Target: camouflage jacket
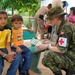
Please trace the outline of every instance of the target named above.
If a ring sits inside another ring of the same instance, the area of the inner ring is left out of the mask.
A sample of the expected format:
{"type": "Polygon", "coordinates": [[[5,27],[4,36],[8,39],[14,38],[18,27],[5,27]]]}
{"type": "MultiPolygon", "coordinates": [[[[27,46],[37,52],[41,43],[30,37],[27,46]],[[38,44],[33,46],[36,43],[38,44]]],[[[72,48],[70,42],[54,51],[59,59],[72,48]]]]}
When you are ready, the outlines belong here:
{"type": "Polygon", "coordinates": [[[64,19],[61,23],[61,24],[57,32],[58,38],[56,43],[56,47],[57,46],[59,50],[64,51],[66,55],[68,55],[70,57],[75,58],[75,26],[69,22],[68,22],[65,20],[64,19]]]}

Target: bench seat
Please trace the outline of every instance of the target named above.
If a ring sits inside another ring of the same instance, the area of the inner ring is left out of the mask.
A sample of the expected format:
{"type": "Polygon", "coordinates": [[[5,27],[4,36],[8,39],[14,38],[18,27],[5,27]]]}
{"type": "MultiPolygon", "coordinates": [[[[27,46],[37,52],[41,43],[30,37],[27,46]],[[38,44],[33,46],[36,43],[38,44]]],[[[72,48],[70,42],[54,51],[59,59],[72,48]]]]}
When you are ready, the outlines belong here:
{"type": "Polygon", "coordinates": [[[41,51],[38,51],[37,47],[32,45],[31,46],[30,40],[34,37],[35,39],[36,34],[33,32],[28,31],[30,30],[24,30],[23,33],[24,42],[25,46],[27,46],[30,50],[32,53],[32,61],[30,69],[35,72],[40,74],[41,72],[42,71],[38,68],[39,58],[40,60],[41,51]]]}

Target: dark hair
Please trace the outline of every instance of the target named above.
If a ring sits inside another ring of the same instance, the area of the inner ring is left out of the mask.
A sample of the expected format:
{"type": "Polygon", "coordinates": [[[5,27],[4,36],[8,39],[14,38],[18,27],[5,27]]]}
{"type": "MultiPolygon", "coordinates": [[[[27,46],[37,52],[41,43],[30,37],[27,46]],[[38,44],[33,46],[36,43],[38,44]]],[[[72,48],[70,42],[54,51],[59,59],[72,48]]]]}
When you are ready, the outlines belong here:
{"type": "Polygon", "coordinates": [[[48,4],[48,6],[47,6],[49,9],[52,8],[52,4],[50,4],[52,3],[48,4]]]}
{"type": "Polygon", "coordinates": [[[11,17],[11,22],[18,20],[16,21],[22,21],[23,23],[23,19],[22,16],[18,15],[20,14],[16,14],[11,17]]]}
{"type": "Polygon", "coordinates": [[[75,15],[75,7],[72,7],[69,9],[73,11],[73,15],[75,15]]]}
{"type": "Polygon", "coordinates": [[[64,8],[66,5],[66,1],[62,1],[63,5],[64,8]]]}
{"type": "Polygon", "coordinates": [[[7,12],[4,10],[0,9],[0,14],[6,14],[7,16],[7,12]]]}

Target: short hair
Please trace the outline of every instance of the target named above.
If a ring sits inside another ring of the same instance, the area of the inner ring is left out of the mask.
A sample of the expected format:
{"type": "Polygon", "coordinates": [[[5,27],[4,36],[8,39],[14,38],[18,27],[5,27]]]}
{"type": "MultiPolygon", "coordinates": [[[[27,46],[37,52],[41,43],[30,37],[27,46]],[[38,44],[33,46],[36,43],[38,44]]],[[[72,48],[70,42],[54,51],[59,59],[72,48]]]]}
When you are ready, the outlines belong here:
{"type": "Polygon", "coordinates": [[[51,2],[49,5],[48,3],[48,6],[52,7],[52,6],[51,2]]]}
{"type": "Polygon", "coordinates": [[[21,15],[17,14],[13,15],[11,18],[11,22],[18,20],[16,21],[22,21],[23,23],[23,19],[21,15]]]}
{"type": "Polygon", "coordinates": [[[0,14],[6,14],[7,16],[7,12],[4,10],[0,9],[0,14]]]}
{"type": "Polygon", "coordinates": [[[52,4],[51,3],[47,5],[49,6],[47,7],[52,8],[52,4]]]}

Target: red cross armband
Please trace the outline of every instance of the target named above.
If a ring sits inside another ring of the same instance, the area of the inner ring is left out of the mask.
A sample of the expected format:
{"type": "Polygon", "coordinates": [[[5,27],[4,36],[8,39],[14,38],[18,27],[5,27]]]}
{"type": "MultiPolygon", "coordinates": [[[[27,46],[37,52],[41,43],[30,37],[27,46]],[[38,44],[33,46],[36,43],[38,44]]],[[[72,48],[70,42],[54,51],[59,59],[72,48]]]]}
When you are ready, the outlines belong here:
{"type": "Polygon", "coordinates": [[[59,46],[64,47],[68,46],[67,45],[67,38],[61,37],[60,36],[58,42],[59,46]]]}

